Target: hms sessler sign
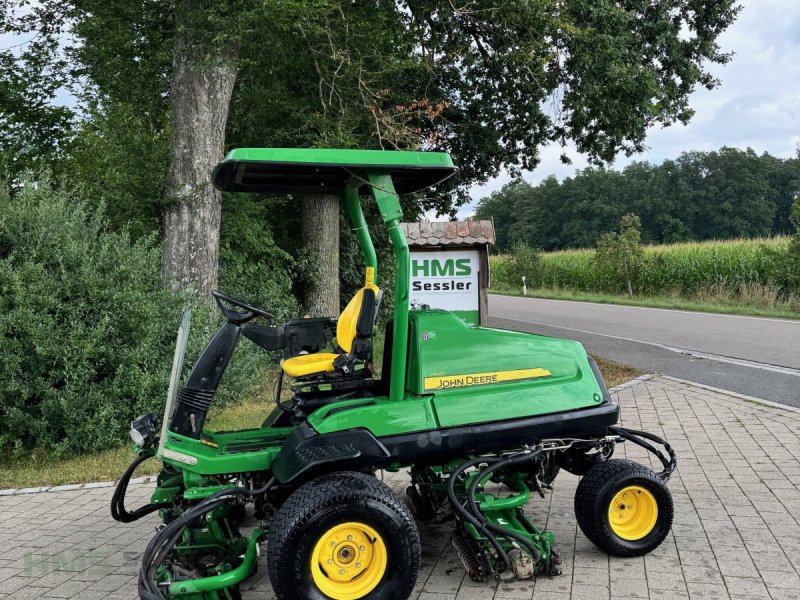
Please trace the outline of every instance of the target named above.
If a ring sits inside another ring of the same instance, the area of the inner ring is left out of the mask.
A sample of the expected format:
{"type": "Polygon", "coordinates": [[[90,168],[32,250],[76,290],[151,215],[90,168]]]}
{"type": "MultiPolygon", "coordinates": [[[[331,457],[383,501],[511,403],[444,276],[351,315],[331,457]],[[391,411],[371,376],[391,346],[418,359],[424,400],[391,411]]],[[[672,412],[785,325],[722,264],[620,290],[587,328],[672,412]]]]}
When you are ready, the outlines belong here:
{"type": "Polygon", "coordinates": [[[471,249],[463,250],[433,251],[413,251],[411,257],[411,268],[410,277],[411,289],[410,300],[413,305],[422,305],[454,311],[477,311],[479,302],[478,287],[479,251],[471,249]]]}
{"type": "Polygon", "coordinates": [[[450,258],[442,261],[435,259],[420,258],[412,260],[412,278],[411,285],[413,291],[448,291],[469,290],[473,282],[467,279],[471,276],[473,267],[469,258],[450,258]],[[414,279],[419,276],[425,279],[414,279]],[[459,277],[458,281],[452,277],[459,277]]]}

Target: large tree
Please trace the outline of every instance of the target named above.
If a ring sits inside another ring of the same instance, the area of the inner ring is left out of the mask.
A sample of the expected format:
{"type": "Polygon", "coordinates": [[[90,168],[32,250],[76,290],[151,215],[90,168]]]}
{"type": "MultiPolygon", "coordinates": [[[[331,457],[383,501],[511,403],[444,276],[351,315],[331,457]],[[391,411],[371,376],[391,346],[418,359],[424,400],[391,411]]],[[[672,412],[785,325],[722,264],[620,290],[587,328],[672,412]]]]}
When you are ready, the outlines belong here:
{"type": "Polygon", "coordinates": [[[176,26],[170,86],[172,136],[165,192],[176,200],[163,216],[164,244],[162,258],[164,276],[177,288],[192,286],[204,297],[217,286],[221,206],[219,191],[209,184],[209,170],[223,158],[224,139],[229,107],[237,72],[238,42],[229,36],[216,36],[208,32],[209,14],[220,8],[219,0],[184,0],[176,16],[176,26]]]}
{"type": "MultiPolygon", "coordinates": [[[[715,42],[721,32],[735,19],[734,1],[700,2],[693,0],[570,0],[467,0],[372,0],[364,3],[339,0],[279,0],[233,6],[230,1],[215,4],[211,13],[223,16],[193,31],[213,34],[210,59],[202,64],[213,69],[238,48],[240,76],[233,97],[227,142],[237,144],[444,150],[452,153],[460,168],[459,175],[418,200],[418,205],[445,213],[465,197],[466,185],[495,175],[504,167],[514,172],[536,166],[542,144],[574,141],[579,151],[600,162],[642,149],[648,126],[686,121],[693,115],[687,100],[694,87],[718,85],[705,66],[728,61],[715,42]]],[[[98,39],[120,38],[119,47],[139,54],[144,71],[160,64],[152,81],[163,82],[176,74],[164,65],[163,38],[177,45],[182,37],[174,16],[197,5],[187,2],[168,4],[167,28],[139,16],[157,11],[155,0],[127,1],[115,22],[112,8],[106,8],[106,27],[86,27],[77,39],[77,48],[94,48],[98,39]]],[[[99,64],[114,54],[114,45],[103,45],[106,52],[74,54],[88,73],[104,72],[108,97],[124,95],[126,83],[148,90],[147,106],[156,106],[170,93],[152,94],[151,83],[125,78],[139,63],[128,63],[116,72],[99,64]]],[[[330,211],[306,211],[306,232],[316,228],[317,253],[336,244],[337,232],[330,211]]],[[[213,255],[187,253],[187,259],[203,265],[202,269],[187,268],[186,276],[202,289],[213,279],[213,255]]],[[[84,21],[93,22],[103,3],[93,0],[68,3],[43,0],[41,6],[84,6],[71,21],[76,29],[84,21]]],[[[319,287],[331,296],[318,306],[333,307],[338,276],[331,261],[330,267],[318,273],[319,287]]],[[[217,83],[197,76],[204,97],[211,97],[217,83]]],[[[213,239],[216,224],[211,217],[203,223],[207,239],[213,239]]],[[[216,128],[191,143],[215,143],[216,128]]],[[[206,71],[228,82],[230,71],[206,71]]],[[[173,131],[173,158],[182,135],[173,131]]],[[[173,126],[185,127],[191,120],[173,118],[173,126]]],[[[196,193],[193,180],[184,182],[196,193]]]]}

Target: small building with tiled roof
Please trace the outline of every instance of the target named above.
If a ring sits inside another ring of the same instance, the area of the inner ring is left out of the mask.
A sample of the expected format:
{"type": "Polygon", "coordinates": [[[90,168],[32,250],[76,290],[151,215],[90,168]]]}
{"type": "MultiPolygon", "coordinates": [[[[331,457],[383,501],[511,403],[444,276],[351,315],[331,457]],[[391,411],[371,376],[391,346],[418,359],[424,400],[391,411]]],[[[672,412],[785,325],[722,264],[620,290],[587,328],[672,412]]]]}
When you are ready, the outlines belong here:
{"type": "Polygon", "coordinates": [[[466,221],[428,222],[427,221],[400,224],[410,247],[438,246],[470,246],[490,244],[495,244],[495,236],[492,220],[470,220],[466,221]]]}
{"type": "Polygon", "coordinates": [[[463,221],[431,222],[427,221],[401,223],[401,228],[405,236],[412,255],[412,292],[410,298],[412,308],[417,301],[420,305],[450,310],[470,323],[484,326],[488,325],[488,295],[489,271],[488,252],[489,244],[496,243],[493,222],[489,220],[468,220],[463,221]],[[442,277],[436,277],[435,266],[431,275],[432,279],[423,279],[429,275],[416,275],[415,266],[419,260],[419,270],[423,271],[424,263],[431,262],[440,265],[447,262],[451,267],[455,256],[459,262],[469,266],[473,276],[472,283],[463,284],[449,279],[453,272],[447,272],[440,266],[442,277]],[[469,295],[459,291],[454,297],[453,288],[462,285],[470,289],[469,295]],[[461,306],[465,301],[468,306],[461,306]],[[421,281],[414,280],[423,277],[421,281]],[[429,286],[432,292],[427,292],[429,286]]]}

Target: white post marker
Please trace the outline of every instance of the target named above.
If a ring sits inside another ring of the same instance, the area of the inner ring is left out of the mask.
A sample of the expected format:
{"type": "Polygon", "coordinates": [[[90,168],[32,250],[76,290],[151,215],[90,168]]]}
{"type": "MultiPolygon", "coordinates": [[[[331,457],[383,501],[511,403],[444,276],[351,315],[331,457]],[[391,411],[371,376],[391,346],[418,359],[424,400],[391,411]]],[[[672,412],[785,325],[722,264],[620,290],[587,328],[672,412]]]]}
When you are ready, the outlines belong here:
{"type": "Polygon", "coordinates": [[[523,295],[526,296],[527,296],[526,276],[522,276],[522,283],[523,295]]]}

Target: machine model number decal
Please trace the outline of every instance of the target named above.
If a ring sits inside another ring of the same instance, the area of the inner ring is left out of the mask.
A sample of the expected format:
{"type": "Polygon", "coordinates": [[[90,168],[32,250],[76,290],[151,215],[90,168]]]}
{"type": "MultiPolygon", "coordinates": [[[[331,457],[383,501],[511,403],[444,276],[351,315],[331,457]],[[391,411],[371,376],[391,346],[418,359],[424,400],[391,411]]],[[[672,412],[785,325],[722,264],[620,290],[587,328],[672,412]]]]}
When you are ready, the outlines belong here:
{"type": "Polygon", "coordinates": [[[442,376],[438,377],[428,377],[424,379],[424,386],[426,391],[431,391],[482,385],[511,381],[540,378],[553,375],[550,371],[542,368],[535,368],[531,369],[525,369],[466,374],[442,376]]]}

